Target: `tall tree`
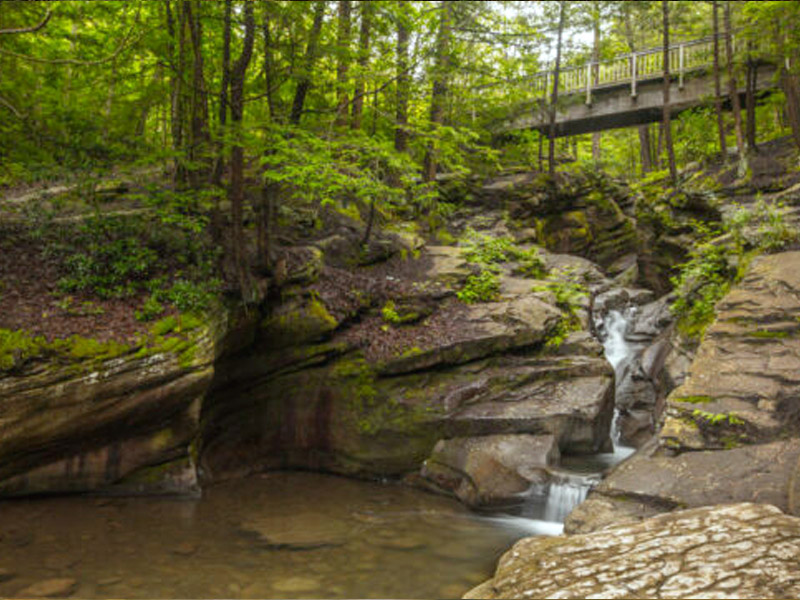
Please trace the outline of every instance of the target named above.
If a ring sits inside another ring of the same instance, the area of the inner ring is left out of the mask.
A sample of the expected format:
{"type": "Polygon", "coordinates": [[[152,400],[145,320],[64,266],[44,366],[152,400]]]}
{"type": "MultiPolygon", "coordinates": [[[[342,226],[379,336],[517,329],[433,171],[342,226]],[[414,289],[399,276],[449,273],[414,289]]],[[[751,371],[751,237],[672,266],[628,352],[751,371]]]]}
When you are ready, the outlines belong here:
{"type": "Polygon", "coordinates": [[[244,94],[246,74],[253,52],[255,33],[254,2],[246,2],[243,7],[245,31],[241,53],[231,69],[230,82],[230,113],[234,136],[231,151],[229,196],[232,226],[231,235],[231,244],[234,264],[242,295],[247,302],[252,301],[254,292],[245,261],[243,221],[244,189],[244,153],[242,123],[244,112],[244,94]]]}
{"type": "Polygon", "coordinates": [[[669,27],[670,27],[669,12],[669,4],[668,0],[662,0],[662,12],[663,22],[662,26],[663,44],[663,125],[664,138],[670,174],[673,185],[677,185],[678,177],[672,136],[671,125],[670,86],[671,85],[670,64],[669,27]]]}
{"type": "Polygon", "coordinates": [[[351,128],[354,130],[361,130],[365,91],[365,83],[370,54],[370,40],[373,12],[373,6],[370,2],[362,0],[359,4],[360,10],[360,25],[358,59],[358,70],[352,103],[352,109],[351,128]]]}
{"type": "Polygon", "coordinates": [[[753,44],[749,40],[746,61],[746,88],[745,99],[746,121],[746,142],[749,152],[757,153],[756,134],[756,127],[755,94],[757,85],[758,65],[753,56],[753,44]]]}
{"type": "Polygon", "coordinates": [[[396,61],[396,108],[394,142],[395,149],[399,152],[406,152],[408,143],[408,106],[410,94],[409,51],[410,26],[408,16],[409,1],[401,0],[398,4],[397,18],[396,61]]]}
{"type": "Polygon", "coordinates": [[[559,85],[561,62],[563,30],[564,30],[566,14],[566,4],[565,0],[559,0],[559,14],[557,35],[556,56],[555,63],[553,88],[550,105],[550,109],[548,135],[549,139],[548,168],[551,178],[555,173],[555,148],[556,118],[557,104],[559,96],[559,85]]]}
{"type": "MultiPolygon", "coordinates": [[[[453,15],[455,0],[440,0],[439,6],[440,18],[435,45],[435,58],[432,75],[433,83],[430,106],[430,121],[434,128],[443,124],[445,112],[451,63],[451,44],[453,15]]],[[[423,170],[423,178],[427,183],[432,181],[436,178],[438,155],[435,142],[431,141],[428,145],[424,159],[423,170]]],[[[437,136],[438,132],[434,131],[432,135],[437,136]]]]}
{"type": "Polygon", "coordinates": [[[314,4],[313,22],[306,49],[304,63],[297,84],[293,103],[290,115],[290,120],[292,124],[298,125],[301,120],[304,108],[306,97],[311,86],[311,78],[318,51],[318,45],[323,23],[326,3],[324,0],[317,0],[314,4]]]}
{"type": "Polygon", "coordinates": [[[337,72],[336,76],[337,102],[335,125],[343,128],[347,123],[349,101],[347,88],[350,63],[351,17],[351,11],[352,5],[350,0],[339,0],[338,5],[337,55],[337,72]]]}
{"type": "Polygon", "coordinates": [[[713,70],[715,90],[715,109],[717,120],[717,125],[720,144],[720,152],[724,160],[727,156],[727,145],[724,124],[722,100],[720,63],[719,40],[720,35],[719,24],[719,2],[716,0],[712,0],[713,27],[713,43],[714,47],[713,56],[713,70]]]}
{"type": "Polygon", "coordinates": [[[732,39],[731,10],[731,4],[729,0],[725,0],[724,9],[725,39],[729,89],[729,93],[734,119],[734,124],[737,143],[737,151],[739,159],[738,164],[738,170],[740,178],[746,173],[747,167],[746,151],[742,125],[741,108],[737,82],[734,69],[734,57],[732,39]]]}
{"type": "Polygon", "coordinates": [[[224,134],[229,108],[229,99],[231,44],[232,0],[225,0],[223,23],[223,48],[218,112],[219,134],[220,140],[217,145],[217,154],[212,177],[212,183],[221,188],[224,165],[224,134]]]}

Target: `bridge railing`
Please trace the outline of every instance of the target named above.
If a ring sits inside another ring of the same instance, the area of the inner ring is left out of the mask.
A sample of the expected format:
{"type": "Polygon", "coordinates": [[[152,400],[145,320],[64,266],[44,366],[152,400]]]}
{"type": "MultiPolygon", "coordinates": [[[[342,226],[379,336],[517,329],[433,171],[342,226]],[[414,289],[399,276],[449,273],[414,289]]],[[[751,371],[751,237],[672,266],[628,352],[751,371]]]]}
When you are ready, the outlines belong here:
{"type": "MultiPolygon", "coordinates": [[[[596,90],[630,84],[632,96],[636,96],[639,82],[663,78],[663,48],[653,48],[618,56],[613,59],[564,67],[559,72],[559,96],[586,93],[586,102],[591,104],[591,94],[596,90]]],[[[711,68],[713,63],[714,36],[673,44],[669,50],[670,70],[682,89],[686,76],[694,72],[711,68]]],[[[511,84],[524,86],[535,99],[548,101],[553,90],[554,72],[549,70],[503,84],[492,84],[481,86],[484,95],[489,89],[511,84]]],[[[759,52],[760,48],[747,48],[745,40],[734,35],[732,41],[734,56],[751,52],[759,52]]],[[[720,67],[727,65],[724,36],[720,33],[720,67]]]]}

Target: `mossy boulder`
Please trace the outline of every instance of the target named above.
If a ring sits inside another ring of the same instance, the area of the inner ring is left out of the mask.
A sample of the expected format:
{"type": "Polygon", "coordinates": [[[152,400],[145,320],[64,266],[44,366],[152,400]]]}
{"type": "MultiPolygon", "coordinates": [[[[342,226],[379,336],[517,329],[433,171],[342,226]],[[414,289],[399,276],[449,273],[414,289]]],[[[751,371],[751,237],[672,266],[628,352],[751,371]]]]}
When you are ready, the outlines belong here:
{"type": "Polygon", "coordinates": [[[218,343],[225,337],[224,314],[216,318],[169,317],[157,323],[135,343],[123,344],[76,337],[50,341],[21,332],[2,333],[4,366],[0,371],[0,400],[4,410],[0,425],[0,495],[21,495],[39,493],[125,490],[146,493],[196,493],[197,483],[191,448],[198,434],[200,403],[211,382],[218,343]],[[149,472],[148,476],[137,479],[135,474],[149,472]]]}
{"type": "Polygon", "coordinates": [[[301,345],[323,339],[337,328],[339,324],[316,295],[310,295],[279,306],[267,317],[261,323],[261,335],[268,345],[274,348],[284,348],[301,345]]]}

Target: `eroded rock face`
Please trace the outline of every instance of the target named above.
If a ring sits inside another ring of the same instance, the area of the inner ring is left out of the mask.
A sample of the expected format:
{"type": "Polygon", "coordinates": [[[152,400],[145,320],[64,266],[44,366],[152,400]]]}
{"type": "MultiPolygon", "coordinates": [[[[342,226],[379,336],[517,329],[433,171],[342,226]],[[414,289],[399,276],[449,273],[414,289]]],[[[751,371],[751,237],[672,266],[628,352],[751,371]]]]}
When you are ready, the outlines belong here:
{"type": "Polygon", "coordinates": [[[592,597],[615,598],[776,598],[795,597],[800,594],[800,519],[786,515],[773,506],[744,503],[687,510],[652,517],[638,524],[609,528],[586,535],[561,536],[553,538],[528,538],[519,542],[501,558],[494,578],[469,592],[464,598],[581,598],[592,597]]]}
{"type": "MultiPolygon", "coordinates": [[[[202,456],[203,474],[210,480],[281,468],[308,468],[360,476],[401,476],[417,472],[438,441],[486,436],[551,436],[557,452],[591,453],[610,448],[609,428],[613,413],[613,371],[602,357],[602,349],[584,332],[574,332],[558,346],[547,344],[563,316],[546,292],[536,291],[536,280],[513,276],[513,265],[506,265],[500,278],[502,298],[495,302],[464,304],[451,297],[475,267],[465,262],[461,248],[439,246],[425,249],[420,260],[425,279],[408,287],[408,297],[394,298],[394,309],[413,303],[428,305],[431,313],[411,322],[387,324],[378,308],[355,323],[333,323],[321,299],[292,299],[263,321],[254,350],[226,362],[220,369],[226,373],[205,405],[202,456]],[[360,332],[367,331],[366,344],[376,337],[382,345],[405,335],[413,344],[376,357],[362,350],[366,341],[360,332]],[[435,332],[443,325],[443,336],[431,335],[426,331],[431,321],[435,332]]],[[[603,277],[595,265],[584,259],[569,259],[547,254],[548,265],[555,260],[580,266],[588,281],[603,277]]],[[[504,452],[486,452],[501,464],[512,464],[504,452]]],[[[495,492],[485,489],[476,495],[489,500],[495,492]]],[[[498,498],[513,493],[497,490],[498,498]]]]}
{"type": "Polygon", "coordinates": [[[14,371],[0,374],[0,395],[3,411],[0,420],[0,495],[100,491],[147,493],[194,493],[198,491],[192,448],[198,433],[200,403],[212,379],[215,354],[223,325],[215,323],[201,326],[174,339],[172,345],[162,341],[163,348],[135,349],[114,359],[102,361],[88,359],[65,364],[56,359],[40,359],[14,371]]]}
{"type": "Polygon", "coordinates": [[[795,489],[800,451],[800,432],[796,402],[800,389],[800,296],[800,252],[790,252],[756,258],[747,276],[717,305],[718,319],[707,331],[684,382],[668,396],[663,425],[652,445],[633,459],[617,468],[566,521],[565,531],[586,532],[615,523],[687,506],[702,506],[723,500],[769,502],[792,514],[800,514],[795,489]]]}

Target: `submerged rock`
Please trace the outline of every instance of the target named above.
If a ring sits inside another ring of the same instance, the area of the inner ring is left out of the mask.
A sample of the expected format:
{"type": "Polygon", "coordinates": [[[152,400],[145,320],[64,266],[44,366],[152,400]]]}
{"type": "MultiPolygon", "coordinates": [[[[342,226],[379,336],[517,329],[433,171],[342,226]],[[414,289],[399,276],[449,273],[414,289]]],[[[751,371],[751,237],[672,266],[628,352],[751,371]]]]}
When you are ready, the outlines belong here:
{"type": "Polygon", "coordinates": [[[38,598],[45,597],[66,597],[71,596],[74,592],[78,584],[75,579],[67,578],[61,578],[57,579],[52,579],[44,580],[29,586],[17,592],[16,597],[38,598]]]}
{"type": "Polygon", "coordinates": [[[502,557],[494,577],[466,594],[464,598],[581,598],[592,597],[615,598],[784,598],[800,596],[800,519],[785,515],[774,506],[745,503],[688,510],[652,517],[640,523],[610,528],[584,535],[528,538],[519,542],[502,557]]]}

